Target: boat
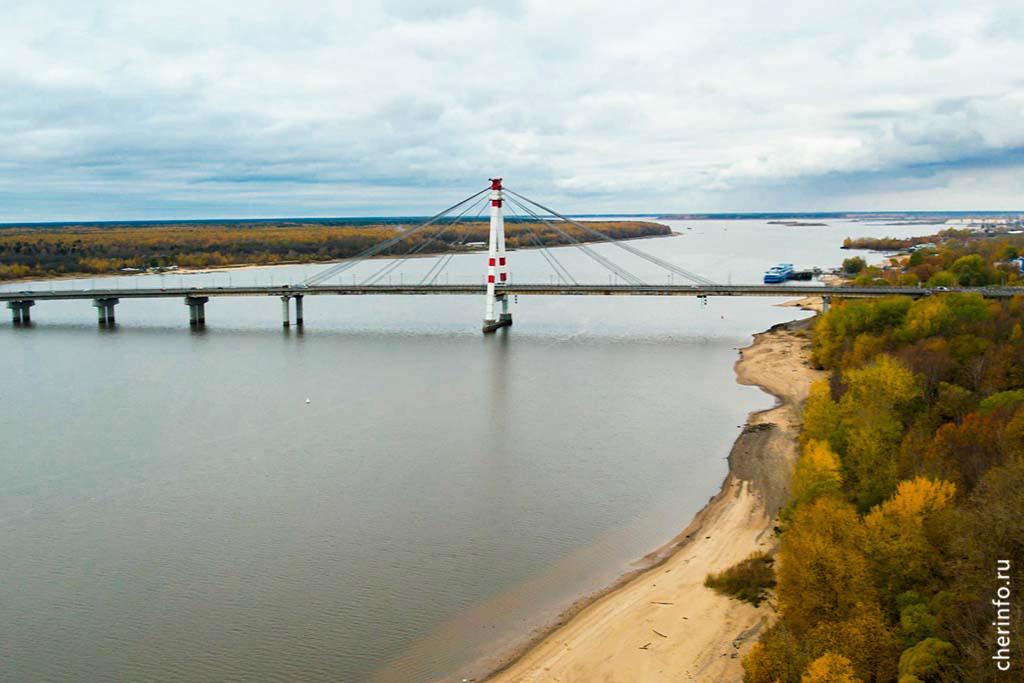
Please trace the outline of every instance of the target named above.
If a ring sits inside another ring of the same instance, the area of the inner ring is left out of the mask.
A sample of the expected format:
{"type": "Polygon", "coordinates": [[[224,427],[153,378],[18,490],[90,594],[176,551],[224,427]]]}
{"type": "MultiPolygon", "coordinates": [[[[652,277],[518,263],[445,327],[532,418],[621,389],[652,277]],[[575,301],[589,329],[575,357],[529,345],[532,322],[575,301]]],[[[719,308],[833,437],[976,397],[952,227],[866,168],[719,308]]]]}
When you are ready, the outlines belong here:
{"type": "Polygon", "coordinates": [[[781,263],[770,268],[765,272],[763,282],[767,284],[774,283],[779,283],[787,281],[794,272],[793,264],[789,263],[781,263]]]}

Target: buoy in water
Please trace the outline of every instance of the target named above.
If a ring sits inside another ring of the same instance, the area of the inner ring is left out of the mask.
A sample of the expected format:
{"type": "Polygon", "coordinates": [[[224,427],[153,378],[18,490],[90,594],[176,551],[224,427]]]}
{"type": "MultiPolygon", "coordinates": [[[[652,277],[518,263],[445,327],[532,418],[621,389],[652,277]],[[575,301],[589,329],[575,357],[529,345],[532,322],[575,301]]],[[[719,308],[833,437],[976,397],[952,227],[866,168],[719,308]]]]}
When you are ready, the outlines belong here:
{"type": "Polygon", "coordinates": [[[311,403],[311,400],[308,398],[306,398],[305,403],[307,404],[311,403]]]}

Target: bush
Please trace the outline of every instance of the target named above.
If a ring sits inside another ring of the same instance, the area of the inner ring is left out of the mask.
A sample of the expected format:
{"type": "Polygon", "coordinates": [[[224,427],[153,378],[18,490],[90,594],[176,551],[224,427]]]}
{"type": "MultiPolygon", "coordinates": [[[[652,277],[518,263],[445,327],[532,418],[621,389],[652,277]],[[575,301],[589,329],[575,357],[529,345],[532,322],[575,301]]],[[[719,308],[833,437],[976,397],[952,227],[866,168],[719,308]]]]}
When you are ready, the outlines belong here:
{"type": "Polygon", "coordinates": [[[866,262],[863,258],[858,256],[845,259],[842,264],[842,268],[845,273],[851,274],[855,274],[859,273],[867,266],[866,262]]]}
{"type": "Polygon", "coordinates": [[[746,559],[719,573],[712,573],[706,577],[704,585],[721,594],[727,595],[752,604],[756,607],[767,597],[767,592],[776,585],[772,568],[774,559],[765,552],[755,552],[746,559]]]}

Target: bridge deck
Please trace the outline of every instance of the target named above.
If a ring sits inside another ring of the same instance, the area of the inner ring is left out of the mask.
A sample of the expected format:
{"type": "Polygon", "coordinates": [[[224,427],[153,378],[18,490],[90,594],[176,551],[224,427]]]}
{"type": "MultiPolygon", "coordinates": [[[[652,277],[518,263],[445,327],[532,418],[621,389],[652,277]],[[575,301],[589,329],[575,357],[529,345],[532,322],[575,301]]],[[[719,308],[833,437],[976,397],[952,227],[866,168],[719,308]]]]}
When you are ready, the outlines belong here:
{"type": "MultiPolygon", "coordinates": [[[[448,285],[375,285],[257,286],[58,290],[51,291],[29,290],[0,292],[0,301],[39,300],[65,300],[111,298],[143,298],[330,295],[483,295],[487,291],[484,284],[448,285]]],[[[785,297],[822,296],[863,298],[893,295],[916,297],[927,296],[938,290],[921,287],[871,287],[804,285],[724,285],[698,286],[694,285],[510,284],[499,288],[499,293],[511,295],[542,295],[565,296],[569,295],[682,296],[762,296],[785,297]]],[[[1024,293],[1024,288],[951,288],[943,291],[962,292],[977,292],[988,298],[1007,298],[1024,293]]]]}

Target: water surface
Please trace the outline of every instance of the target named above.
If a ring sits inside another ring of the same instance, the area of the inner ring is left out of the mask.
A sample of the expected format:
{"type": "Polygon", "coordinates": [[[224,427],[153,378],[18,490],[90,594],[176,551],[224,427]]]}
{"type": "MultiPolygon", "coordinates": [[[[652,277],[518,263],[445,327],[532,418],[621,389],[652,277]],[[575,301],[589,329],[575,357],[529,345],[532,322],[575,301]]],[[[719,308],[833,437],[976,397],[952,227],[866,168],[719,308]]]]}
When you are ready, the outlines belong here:
{"type": "MultiPolygon", "coordinates": [[[[629,297],[521,297],[513,306],[515,327],[491,337],[478,333],[484,303],[477,297],[306,297],[306,328],[282,332],[277,298],[213,299],[207,306],[207,329],[190,332],[181,300],[122,301],[116,329],[100,330],[88,302],[39,302],[31,329],[0,326],[0,532],[3,680],[16,681],[119,680],[417,681],[448,677],[462,665],[525,634],[579,594],[599,588],[680,530],[716,490],[725,474],[725,456],[747,413],[771,404],[763,392],[735,384],[731,365],[750,334],[797,315],[773,299],[712,299],[629,297]]],[[[848,254],[837,249],[844,236],[927,233],[921,225],[899,229],[836,221],[826,228],[768,226],[762,221],[672,222],[681,236],[634,242],[637,246],[718,281],[751,282],[776,261],[832,267],[848,254]]],[[[297,282],[325,266],[294,266],[183,276],[145,276],[4,286],[9,289],[136,286],[297,282]]],[[[510,253],[513,279],[546,283],[552,276],[538,252],[510,253]]],[[[608,276],[573,248],[554,252],[584,282],[608,282],[608,276]]],[[[484,254],[456,256],[447,281],[479,282],[484,254]]],[[[653,283],[670,279],[610,245],[595,247],[653,283]]],[[[393,274],[394,281],[418,281],[431,259],[415,259],[393,274]]],[[[379,262],[344,276],[359,281],[384,263],[379,262]]]]}

